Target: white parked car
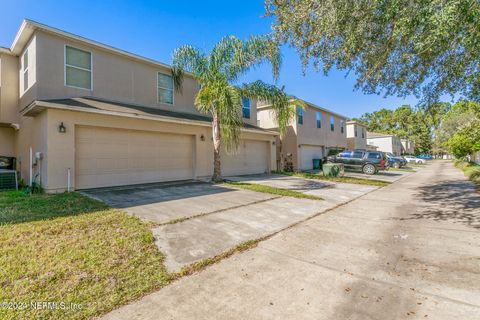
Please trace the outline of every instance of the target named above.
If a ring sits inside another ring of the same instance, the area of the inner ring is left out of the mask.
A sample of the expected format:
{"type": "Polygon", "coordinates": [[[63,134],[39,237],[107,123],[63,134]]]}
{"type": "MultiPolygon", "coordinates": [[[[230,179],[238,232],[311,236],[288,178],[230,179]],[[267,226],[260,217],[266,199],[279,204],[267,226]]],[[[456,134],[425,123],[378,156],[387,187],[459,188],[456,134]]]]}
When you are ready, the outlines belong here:
{"type": "Polygon", "coordinates": [[[404,156],[404,159],[408,162],[412,162],[418,164],[426,164],[426,160],[424,159],[419,158],[412,156],[404,156]]]}

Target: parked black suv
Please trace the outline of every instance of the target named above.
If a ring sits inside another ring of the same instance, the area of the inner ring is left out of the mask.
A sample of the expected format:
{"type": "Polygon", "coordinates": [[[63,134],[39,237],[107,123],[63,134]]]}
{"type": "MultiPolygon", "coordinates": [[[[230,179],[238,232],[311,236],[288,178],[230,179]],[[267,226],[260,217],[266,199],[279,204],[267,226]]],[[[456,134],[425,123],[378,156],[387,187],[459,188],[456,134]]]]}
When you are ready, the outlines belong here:
{"type": "Polygon", "coordinates": [[[388,170],[388,160],[386,156],[383,152],[377,151],[353,150],[348,150],[340,153],[335,156],[327,157],[327,162],[338,163],[344,164],[345,169],[356,170],[360,170],[367,174],[372,175],[376,173],[380,170],[388,170]]]}

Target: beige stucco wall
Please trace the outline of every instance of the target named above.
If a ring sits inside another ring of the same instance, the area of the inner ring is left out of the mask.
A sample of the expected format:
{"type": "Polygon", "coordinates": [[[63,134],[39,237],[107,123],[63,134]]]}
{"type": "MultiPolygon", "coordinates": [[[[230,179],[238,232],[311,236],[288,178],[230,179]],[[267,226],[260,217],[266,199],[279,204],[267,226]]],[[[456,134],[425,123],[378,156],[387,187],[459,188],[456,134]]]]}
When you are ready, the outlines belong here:
{"type": "Polygon", "coordinates": [[[44,186],[47,184],[47,168],[48,158],[45,157],[47,150],[47,127],[48,129],[46,113],[43,113],[34,118],[30,117],[21,117],[19,122],[20,124],[20,130],[15,132],[15,155],[17,158],[17,169],[20,173],[20,177],[23,178],[28,184],[30,177],[29,173],[30,163],[30,147],[34,155],[37,152],[42,152],[44,155],[44,159],[37,165],[33,167],[32,179],[39,172],[44,186]]]}
{"type": "MultiPolygon", "coordinates": [[[[187,124],[170,123],[157,121],[96,114],[92,113],[79,112],[49,109],[43,112],[47,117],[48,128],[46,130],[48,138],[48,145],[46,154],[49,178],[44,187],[50,192],[64,191],[67,187],[67,177],[68,167],[71,171],[71,185],[75,186],[75,126],[92,126],[161,132],[185,134],[194,136],[195,142],[195,157],[194,164],[195,178],[208,177],[213,173],[213,146],[211,138],[211,128],[207,126],[198,126],[187,124]],[[66,133],[58,133],[58,126],[62,121],[67,129],[66,133]],[[205,141],[201,141],[200,136],[205,135],[205,141]]],[[[269,142],[270,149],[269,170],[276,170],[276,162],[275,145],[271,143],[276,140],[274,135],[243,132],[241,139],[249,139],[269,142]]]]}
{"type": "Polygon", "coordinates": [[[402,154],[414,154],[415,150],[414,152],[415,145],[414,142],[406,139],[401,139],[402,149],[402,154]]]}
{"type": "Polygon", "coordinates": [[[366,134],[366,130],[364,126],[360,125],[357,123],[347,123],[346,125],[346,129],[347,145],[348,149],[366,149],[367,147],[366,134]],[[362,129],[364,133],[363,138],[362,137],[362,129]],[[357,136],[355,136],[355,131],[357,132],[357,136]]]}
{"type": "Polygon", "coordinates": [[[11,157],[15,155],[14,140],[15,133],[13,128],[5,127],[0,127],[0,156],[7,156],[11,157]]]}
{"type": "Polygon", "coordinates": [[[367,138],[367,143],[378,147],[378,151],[389,152],[390,152],[396,155],[401,155],[402,147],[401,143],[399,138],[395,136],[387,136],[385,137],[367,138]]]}
{"type": "Polygon", "coordinates": [[[160,108],[174,111],[198,113],[193,104],[195,94],[198,90],[198,85],[193,78],[186,76],[184,80],[182,91],[174,93],[174,105],[162,104],[157,103],[157,72],[170,73],[170,69],[155,64],[129,58],[73,40],[56,36],[40,31],[36,31],[34,36],[36,40],[36,84],[20,101],[21,107],[25,106],[33,100],[56,99],[75,97],[90,96],[160,108]],[[92,82],[93,90],[79,89],[65,86],[64,71],[64,65],[65,45],[81,49],[92,53],[92,82]]]}
{"type": "MultiPolygon", "coordinates": [[[[324,155],[328,153],[328,148],[347,148],[346,129],[346,118],[340,117],[326,111],[308,105],[303,111],[303,125],[298,124],[297,116],[292,120],[287,132],[278,145],[278,154],[280,162],[279,167],[283,169],[285,158],[287,154],[292,154],[293,164],[296,171],[299,167],[301,162],[300,155],[300,149],[302,145],[309,146],[317,146],[323,148],[324,155]],[[317,128],[316,121],[316,112],[320,112],[321,116],[321,128],[317,128]],[[330,116],[334,115],[335,129],[332,133],[330,127],[330,116]],[[340,125],[340,120],[344,120],[344,133],[341,132],[340,125]]],[[[274,120],[270,107],[261,107],[258,111],[258,115],[259,123],[262,128],[270,129],[277,128],[278,124],[274,120]]]]}
{"type": "Polygon", "coordinates": [[[14,56],[6,54],[0,54],[0,122],[7,123],[18,123],[18,94],[19,90],[18,88],[19,84],[18,73],[18,58],[14,56]]]}

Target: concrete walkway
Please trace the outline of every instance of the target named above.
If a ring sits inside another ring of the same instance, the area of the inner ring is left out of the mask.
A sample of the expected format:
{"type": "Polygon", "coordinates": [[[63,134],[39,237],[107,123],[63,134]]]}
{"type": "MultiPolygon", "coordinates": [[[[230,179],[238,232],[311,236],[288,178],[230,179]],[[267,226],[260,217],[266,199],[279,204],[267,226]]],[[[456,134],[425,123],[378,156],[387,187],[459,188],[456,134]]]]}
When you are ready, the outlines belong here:
{"type": "Polygon", "coordinates": [[[480,319],[480,196],[451,163],[436,161],[428,167],[395,183],[280,233],[251,250],[231,257],[197,274],[183,278],[155,293],[106,315],[105,319],[346,319],[480,319]]]}

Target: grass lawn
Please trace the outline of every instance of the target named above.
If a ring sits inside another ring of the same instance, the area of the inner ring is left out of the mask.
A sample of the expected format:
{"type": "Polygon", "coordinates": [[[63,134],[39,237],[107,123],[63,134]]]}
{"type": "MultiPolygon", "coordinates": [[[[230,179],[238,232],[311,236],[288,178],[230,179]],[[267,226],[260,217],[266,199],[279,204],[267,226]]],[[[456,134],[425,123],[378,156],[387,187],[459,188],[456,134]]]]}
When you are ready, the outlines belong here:
{"type": "Polygon", "coordinates": [[[480,165],[474,164],[476,163],[471,163],[463,161],[455,161],[455,166],[463,171],[466,177],[467,177],[478,186],[480,187],[480,165]]]}
{"type": "Polygon", "coordinates": [[[30,197],[16,192],[0,192],[0,302],[28,303],[28,307],[22,310],[12,310],[0,307],[0,319],[87,319],[106,312],[167,284],[171,279],[163,264],[164,258],[155,245],[153,235],[145,223],[118,210],[110,209],[104,204],[75,193],[68,193],[53,195],[34,195],[30,197]],[[29,307],[31,301],[52,302],[82,305],[80,310],[35,310],[29,307]]]}
{"type": "Polygon", "coordinates": [[[325,176],[321,173],[318,174],[302,172],[278,172],[281,174],[292,176],[296,176],[309,179],[315,179],[335,182],[346,183],[377,186],[382,187],[391,183],[372,179],[365,179],[353,177],[337,177],[325,176]]]}
{"type": "Polygon", "coordinates": [[[274,187],[258,184],[253,184],[241,182],[227,182],[223,184],[230,186],[236,187],[253,191],[266,193],[284,196],[307,199],[316,200],[323,200],[322,198],[317,196],[305,194],[304,193],[287,189],[274,187]]]}

